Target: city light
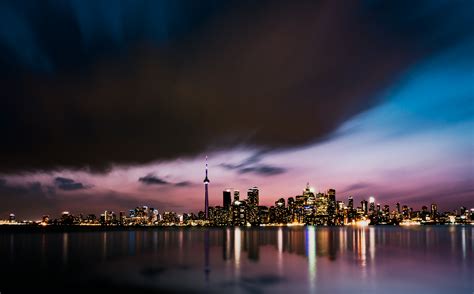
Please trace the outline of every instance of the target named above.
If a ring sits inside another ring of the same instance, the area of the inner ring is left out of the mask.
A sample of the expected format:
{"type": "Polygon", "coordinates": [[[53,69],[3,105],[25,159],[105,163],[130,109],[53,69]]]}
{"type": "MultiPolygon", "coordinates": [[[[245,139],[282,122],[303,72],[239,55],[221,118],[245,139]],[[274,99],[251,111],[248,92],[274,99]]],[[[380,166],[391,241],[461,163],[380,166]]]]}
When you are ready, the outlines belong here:
{"type": "Polygon", "coordinates": [[[94,214],[76,215],[64,210],[58,218],[52,218],[48,215],[43,215],[41,219],[34,221],[26,220],[18,221],[15,213],[10,213],[7,220],[0,220],[0,225],[35,225],[43,227],[54,225],[107,226],[242,226],[246,227],[255,226],[303,226],[307,225],[324,226],[341,226],[348,225],[362,227],[373,225],[394,225],[407,226],[449,224],[474,224],[474,208],[468,209],[461,206],[459,210],[448,212],[439,212],[437,204],[431,204],[431,209],[424,205],[421,210],[416,210],[406,205],[397,204],[395,209],[391,211],[388,205],[375,204],[374,197],[369,197],[369,201],[364,200],[360,201],[361,206],[354,206],[354,197],[349,196],[346,202],[337,199],[335,189],[329,189],[325,192],[319,192],[315,194],[308,184],[299,196],[277,199],[272,206],[264,206],[259,203],[259,188],[255,187],[248,188],[246,199],[242,199],[238,190],[228,189],[223,190],[223,206],[208,206],[208,217],[203,211],[186,213],[179,213],[171,211],[164,211],[160,213],[158,209],[151,206],[144,205],[125,211],[114,212],[108,209],[98,216],[94,214]]]}

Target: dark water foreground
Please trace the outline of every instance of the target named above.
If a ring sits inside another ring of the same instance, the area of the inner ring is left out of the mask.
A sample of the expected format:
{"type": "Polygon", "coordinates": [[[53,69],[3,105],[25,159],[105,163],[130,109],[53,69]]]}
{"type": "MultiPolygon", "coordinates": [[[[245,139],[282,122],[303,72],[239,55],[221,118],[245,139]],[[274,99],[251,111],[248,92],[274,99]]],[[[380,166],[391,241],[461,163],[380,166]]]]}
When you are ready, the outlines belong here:
{"type": "Polygon", "coordinates": [[[0,293],[96,293],[106,293],[289,293],[474,293],[474,226],[449,226],[435,227],[414,227],[368,227],[362,228],[340,227],[284,227],[262,228],[155,228],[114,230],[92,229],[54,229],[0,228],[0,293]]]}

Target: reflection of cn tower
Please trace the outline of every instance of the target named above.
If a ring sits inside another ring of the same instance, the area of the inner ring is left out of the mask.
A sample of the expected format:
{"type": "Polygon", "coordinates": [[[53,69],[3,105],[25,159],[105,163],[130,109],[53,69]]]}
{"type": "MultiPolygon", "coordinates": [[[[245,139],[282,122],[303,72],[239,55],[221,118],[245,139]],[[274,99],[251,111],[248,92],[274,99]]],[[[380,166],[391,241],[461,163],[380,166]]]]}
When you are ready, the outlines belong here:
{"type": "Polygon", "coordinates": [[[209,210],[208,193],[208,185],[210,181],[209,182],[208,175],[208,165],[207,161],[208,157],[206,155],[205,173],[205,178],[203,182],[204,182],[205,188],[205,219],[208,219],[209,215],[208,214],[209,210]]]}
{"type": "Polygon", "coordinates": [[[204,247],[205,267],[204,272],[205,270],[205,281],[208,282],[209,282],[210,265],[209,256],[209,230],[207,230],[205,231],[204,240],[204,247]]]}

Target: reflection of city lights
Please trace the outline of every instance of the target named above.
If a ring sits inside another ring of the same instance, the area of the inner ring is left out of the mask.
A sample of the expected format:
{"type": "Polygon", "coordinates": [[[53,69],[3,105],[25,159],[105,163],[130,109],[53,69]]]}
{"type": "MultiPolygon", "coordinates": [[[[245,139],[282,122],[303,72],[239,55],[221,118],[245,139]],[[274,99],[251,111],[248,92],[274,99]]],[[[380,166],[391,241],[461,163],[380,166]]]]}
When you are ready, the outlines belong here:
{"type": "MultiPolygon", "coordinates": [[[[367,251],[366,244],[366,234],[365,229],[359,231],[360,235],[359,244],[359,255],[361,262],[362,267],[365,267],[366,265],[366,249],[367,251]]],[[[364,272],[363,272],[364,274],[366,273],[364,272]]]]}
{"type": "Polygon", "coordinates": [[[278,227],[277,236],[277,244],[278,252],[281,253],[283,252],[283,231],[281,227],[279,229],[278,227]]]}
{"type": "Polygon", "coordinates": [[[461,237],[462,236],[461,240],[462,248],[463,259],[466,259],[467,252],[466,247],[466,230],[463,226],[461,233],[462,231],[462,233],[461,237]]]}
{"type": "Polygon", "coordinates": [[[310,292],[314,291],[316,276],[316,242],[315,227],[313,226],[308,226],[307,229],[307,243],[308,265],[308,271],[310,287],[311,291],[310,292]]]}
{"type": "Polygon", "coordinates": [[[280,274],[282,274],[283,266],[283,229],[280,227],[277,232],[277,241],[278,259],[278,269],[280,274]]]}
{"type": "Polygon", "coordinates": [[[370,259],[373,260],[375,256],[375,228],[373,227],[372,226],[369,230],[369,249],[370,259]]]}
{"type": "Polygon", "coordinates": [[[240,265],[240,261],[241,245],[241,232],[239,227],[236,227],[234,233],[234,247],[235,265],[236,269],[238,270],[240,265]]]}
{"type": "Polygon", "coordinates": [[[67,264],[68,258],[68,241],[69,241],[68,237],[68,233],[63,233],[63,238],[62,242],[63,248],[62,255],[63,253],[62,258],[64,260],[62,260],[64,264],[67,264]]]}

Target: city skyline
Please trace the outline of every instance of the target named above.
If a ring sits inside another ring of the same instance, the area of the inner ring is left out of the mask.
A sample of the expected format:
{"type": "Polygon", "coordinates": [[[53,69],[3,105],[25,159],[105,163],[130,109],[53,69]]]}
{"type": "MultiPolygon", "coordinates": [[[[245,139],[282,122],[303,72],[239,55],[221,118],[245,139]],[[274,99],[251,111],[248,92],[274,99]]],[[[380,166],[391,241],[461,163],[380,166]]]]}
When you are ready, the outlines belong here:
{"type": "Polygon", "coordinates": [[[458,204],[455,210],[447,210],[439,209],[437,203],[426,203],[420,207],[413,207],[404,203],[396,202],[394,206],[385,203],[381,203],[373,196],[357,198],[351,195],[344,198],[336,197],[336,190],[331,188],[324,191],[317,191],[308,182],[300,194],[285,198],[281,197],[270,204],[260,202],[260,190],[257,186],[249,187],[246,194],[237,189],[227,188],[222,191],[221,205],[214,203],[209,204],[208,195],[210,181],[208,177],[208,156],[205,160],[204,197],[203,209],[197,211],[187,210],[178,212],[151,206],[138,204],[134,209],[126,210],[122,208],[116,211],[107,210],[103,213],[96,214],[92,211],[80,212],[62,211],[60,219],[48,214],[42,214],[41,218],[19,219],[12,211],[2,224],[17,223],[52,224],[62,224],[64,217],[71,224],[80,224],[84,221],[103,225],[113,220],[113,225],[125,225],[124,220],[128,218],[132,219],[139,217],[137,224],[144,225],[181,225],[185,224],[190,225],[189,221],[199,221],[195,225],[205,225],[218,226],[222,225],[239,226],[266,224],[292,224],[296,223],[310,225],[353,225],[359,222],[370,224],[399,224],[402,220],[417,224],[421,222],[426,224],[469,223],[474,219],[474,209],[458,204]],[[282,219],[278,219],[278,211],[282,207],[285,215],[282,219]],[[267,218],[266,222],[261,222],[262,209],[267,218]],[[321,217],[326,219],[322,222],[316,220],[321,217]],[[254,221],[248,220],[254,218],[254,221]]]}
{"type": "Polygon", "coordinates": [[[218,2],[207,0],[198,4],[185,1],[151,1],[94,3],[82,2],[47,3],[4,1],[0,4],[0,26],[10,28],[0,35],[0,85],[3,95],[0,110],[0,217],[13,211],[28,218],[64,210],[79,211],[93,207],[97,212],[148,203],[172,211],[199,210],[202,205],[202,160],[208,154],[213,175],[209,196],[211,205],[220,199],[222,190],[228,187],[245,188],[257,185],[262,189],[261,202],[270,204],[275,197],[290,197],[306,182],[314,183],[319,190],[336,189],[340,195],[374,196],[392,206],[398,201],[417,207],[434,202],[448,210],[457,209],[457,203],[474,207],[474,90],[474,59],[473,4],[466,2],[423,1],[415,5],[409,1],[380,4],[365,2],[344,5],[329,1],[298,3],[264,1],[260,3],[218,2]]]}

